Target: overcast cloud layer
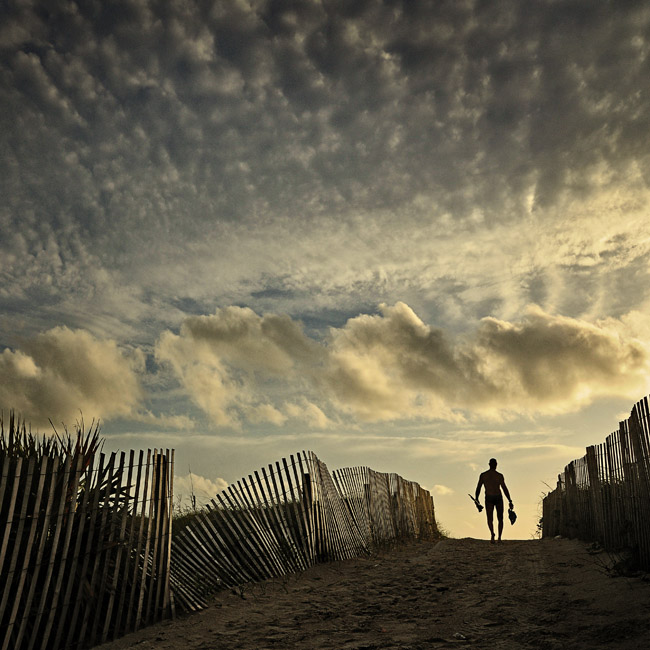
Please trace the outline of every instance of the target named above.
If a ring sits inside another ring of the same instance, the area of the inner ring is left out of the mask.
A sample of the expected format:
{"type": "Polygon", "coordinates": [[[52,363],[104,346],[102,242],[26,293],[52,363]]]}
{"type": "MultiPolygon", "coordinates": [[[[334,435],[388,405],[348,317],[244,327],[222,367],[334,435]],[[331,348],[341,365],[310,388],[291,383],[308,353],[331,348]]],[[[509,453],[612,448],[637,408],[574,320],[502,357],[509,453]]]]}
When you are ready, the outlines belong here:
{"type": "MultiPolygon", "coordinates": [[[[5,314],[20,312],[22,327],[41,329],[53,320],[121,337],[141,337],[143,322],[180,323],[184,312],[207,313],[232,302],[270,310],[278,303],[297,316],[340,308],[346,318],[383,301],[403,300],[438,318],[493,315],[501,309],[520,309],[530,301],[579,317],[603,299],[619,315],[645,296],[648,262],[647,188],[649,163],[647,94],[649,14],[646,3],[392,2],[171,2],[5,2],[0,30],[1,180],[0,300],[5,314]],[[634,272],[633,287],[621,267],[634,272]]],[[[5,320],[4,345],[16,319],[5,320]]]]}
{"type": "MultiPolygon", "coordinates": [[[[37,425],[97,416],[123,432],[236,432],[253,437],[293,430],[323,432],[334,442],[343,428],[422,426],[474,426],[490,440],[491,423],[531,417],[546,432],[545,416],[574,412],[607,399],[634,400],[646,392],[650,338],[650,111],[650,9],[644,1],[439,2],[222,0],[211,2],[118,0],[68,1],[9,0],[0,7],[0,406],[19,409],[37,425]]],[[[535,449],[569,450],[565,440],[546,438],[535,449]]],[[[435,480],[439,495],[454,489],[435,480]]]]}

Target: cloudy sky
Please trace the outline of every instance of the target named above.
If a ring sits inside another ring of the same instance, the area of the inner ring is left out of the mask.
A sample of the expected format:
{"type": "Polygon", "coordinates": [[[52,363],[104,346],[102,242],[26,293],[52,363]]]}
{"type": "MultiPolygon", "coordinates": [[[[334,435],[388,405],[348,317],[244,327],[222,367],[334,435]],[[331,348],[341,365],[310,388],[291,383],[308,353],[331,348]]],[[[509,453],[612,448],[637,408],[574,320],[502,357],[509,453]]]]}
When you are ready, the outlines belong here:
{"type": "Polygon", "coordinates": [[[199,497],[289,453],[309,448],[331,467],[365,465],[416,480],[433,492],[440,521],[455,535],[484,537],[488,531],[467,497],[491,455],[498,458],[521,517],[509,534],[527,538],[535,527],[539,499],[568,462],[615,429],[637,400],[650,391],[650,110],[650,8],[646,2],[581,0],[521,2],[368,0],[58,1],[6,0],[0,12],[0,408],[14,408],[44,432],[54,423],[101,418],[107,450],[163,446],[176,448],[178,486],[187,490],[190,472],[199,497]]]}

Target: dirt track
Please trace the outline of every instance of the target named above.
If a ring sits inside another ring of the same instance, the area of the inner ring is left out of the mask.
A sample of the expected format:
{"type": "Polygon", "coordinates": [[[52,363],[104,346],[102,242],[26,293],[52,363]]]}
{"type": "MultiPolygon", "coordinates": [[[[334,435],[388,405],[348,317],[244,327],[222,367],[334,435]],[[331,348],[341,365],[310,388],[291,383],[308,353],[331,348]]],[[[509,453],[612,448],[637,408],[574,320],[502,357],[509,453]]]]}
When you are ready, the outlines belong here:
{"type": "Polygon", "coordinates": [[[537,650],[610,648],[624,650],[650,647],[650,585],[645,576],[613,577],[603,568],[612,562],[606,553],[594,553],[580,542],[565,540],[506,541],[499,545],[475,539],[451,539],[436,543],[413,543],[376,556],[315,567],[303,574],[244,588],[242,596],[228,591],[217,596],[212,607],[198,614],[157,625],[100,647],[104,650],[120,650],[128,648],[167,650],[256,650],[297,648],[343,650],[384,649],[419,650],[462,646],[494,650],[532,648],[537,650]]]}

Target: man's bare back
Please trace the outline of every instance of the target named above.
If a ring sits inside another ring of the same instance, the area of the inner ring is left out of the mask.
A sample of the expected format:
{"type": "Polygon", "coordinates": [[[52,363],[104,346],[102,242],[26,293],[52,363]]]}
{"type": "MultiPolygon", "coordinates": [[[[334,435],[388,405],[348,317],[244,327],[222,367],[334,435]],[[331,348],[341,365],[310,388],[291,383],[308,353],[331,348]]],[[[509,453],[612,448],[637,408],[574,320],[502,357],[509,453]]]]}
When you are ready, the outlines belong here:
{"type": "MultiPolygon", "coordinates": [[[[490,469],[480,474],[479,483],[484,486],[486,495],[499,495],[501,492],[501,487],[505,487],[504,475],[494,469],[490,469]]],[[[506,496],[508,496],[506,487],[506,496]]]]}

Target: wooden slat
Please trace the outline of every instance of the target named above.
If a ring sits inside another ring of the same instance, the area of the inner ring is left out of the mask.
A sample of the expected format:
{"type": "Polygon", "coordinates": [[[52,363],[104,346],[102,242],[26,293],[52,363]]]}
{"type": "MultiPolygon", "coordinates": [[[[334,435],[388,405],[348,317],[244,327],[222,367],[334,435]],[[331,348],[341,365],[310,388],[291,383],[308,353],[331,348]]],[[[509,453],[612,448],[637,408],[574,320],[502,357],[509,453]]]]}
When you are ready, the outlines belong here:
{"type": "Polygon", "coordinates": [[[333,491],[327,481],[328,475],[326,466],[320,461],[318,461],[318,478],[321,488],[321,495],[323,506],[323,514],[326,530],[328,550],[331,559],[335,560],[346,559],[346,554],[345,549],[340,530],[339,525],[333,505],[333,491]]]}
{"type": "Polygon", "coordinates": [[[72,486],[66,489],[66,507],[64,513],[67,520],[61,520],[61,526],[65,525],[61,554],[57,568],[57,575],[52,596],[47,604],[50,608],[41,646],[41,650],[45,650],[49,642],[56,616],[61,616],[62,612],[58,611],[58,602],[62,591],[64,578],[72,578],[77,567],[72,568],[70,572],[66,572],[68,565],[70,544],[75,517],[76,502],[83,459],[79,456],[76,456],[71,466],[71,473],[69,478],[72,486]]]}
{"type": "Polygon", "coordinates": [[[167,553],[171,522],[170,512],[171,502],[169,498],[169,450],[167,449],[164,454],[160,451],[161,465],[159,508],[156,518],[156,522],[158,533],[157,548],[157,561],[155,595],[153,601],[152,620],[161,620],[166,614],[166,605],[168,598],[164,590],[167,580],[165,572],[167,565],[167,553]]]}
{"type": "Polygon", "coordinates": [[[71,460],[67,459],[65,462],[62,480],[62,487],[58,496],[57,513],[54,523],[54,532],[51,538],[50,555],[47,559],[47,569],[35,620],[32,630],[32,634],[28,646],[28,650],[32,650],[34,646],[37,642],[41,644],[48,639],[40,632],[40,624],[46,610],[46,605],[50,595],[49,590],[50,585],[55,566],[55,561],[62,530],[69,482],[71,470],[71,460]]]}
{"type": "MultiPolygon", "coordinates": [[[[34,457],[28,459],[27,466],[21,465],[23,458],[19,459],[20,463],[16,464],[16,474],[14,480],[14,489],[9,506],[10,508],[7,518],[6,531],[14,530],[16,540],[13,545],[13,549],[8,549],[7,555],[9,560],[7,570],[2,570],[2,562],[0,559],[0,575],[4,576],[4,587],[0,604],[0,620],[2,620],[9,598],[9,594],[13,592],[12,585],[17,578],[16,573],[16,567],[21,550],[20,546],[27,517],[27,509],[29,505],[29,500],[31,481],[34,474],[34,457]],[[15,510],[16,496],[20,490],[23,495],[21,508],[17,518],[15,510]]],[[[10,536],[6,533],[2,546],[4,552],[10,536]]]]}
{"type": "MultiPolygon", "coordinates": [[[[132,578],[132,584],[127,611],[127,616],[125,626],[125,631],[132,631],[138,628],[135,623],[136,608],[138,607],[139,589],[141,582],[141,578],[140,565],[146,520],[146,508],[149,497],[148,487],[149,481],[149,475],[151,464],[151,450],[147,450],[147,462],[144,467],[144,483],[142,491],[142,499],[140,507],[140,511],[137,538],[135,549],[132,578]]],[[[137,508],[138,498],[136,498],[134,509],[134,517],[137,513],[137,508]]],[[[136,488],[136,495],[139,495],[140,483],[136,488]]],[[[144,569],[146,572],[146,558],[144,562],[144,569]]]]}
{"type": "Polygon", "coordinates": [[[275,563],[277,550],[272,543],[268,543],[264,529],[258,522],[251,507],[246,500],[246,495],[242,490],[240,482],[237,482],[238,490],[232,484],[220,495],[226,504],[227,511],[237,523],[243,544],[255,560],[261,574],[270,577],[278,574],[275,563]]]}
{"type": "Polygon", "coordinates": [[[109,582],[109,571],[113,563],[112,559],[120,545],[115,540],[117,527],[115,521],[119,513],[111,503],[111,496],[114,503],[119,502],[118,496],[121,490],[125,458],[124,451],[119,454],[118,468],[113,467],[118,454],[114,452],[109,463],[108,487],[102,507],[107,513],[106,521],[108,525],[108,538],[105,542],[102,535],[101,562],[102,566],[96,590],[98,607],[96,607],[89,638],[95,643],[100,642],[102,634],[102,622],[106,616],[104,596],[109,582]]]}
{"type": "Polygon", "coordinates": [[[148,580],[149,586],[144,618],[145,625],[154,621],[155,596],[157,592],[159,561],[161,542],[160,514],[162,510],[164,471],[165,463],[164,456],[161,449],[154,464],[154,480],[152,486],[152,502],[154,507],[151,524],[152,528],[152,538],[150,554],[151,560],[151,572],[148,580]]]}
{"type": "MultiPolygon", "coordinates": [[[[13,486],[8,505],[7,518],[4,527],[4,531],[2,541],[0,545],[0,575],[3,575],[3,569],[5,557],[8,547],[9,541],[11,537],[11,530],[14,525],[14,515],[22,468],[23,458],[17,458],[14,468],[13,477],[7,479],[13,486]]],[[[0,618],[4,613],[4,611],[0,611],[0,618]]]]}
{"type": "Polygon", "coordinates": [[[224,527],[224,531],[229,538],[229,542],[232,546],[235,554],[243,566],[247,568],[253,576],[255,580],[263,580],[270,576],[265,568],[258,550],[248,543],[248,534],[244,517],[240,517],[236,510],[230,510],[233,506],[225,492],[216,495],[215,498],[219,503],[219,513],[224,527]]]}
{"type": "MultiPolygon", "coordinates": [[[[126,484],[124,488],[125,492],[123,499],[123,506],[121,514],[117,511],[120,523],[117,544],[117,551],[111,584],[109,588],[109,600],[106,608],[104,624],[101,636],[101,644],[107,641],[109,629],[113,625],[114,631],[119,628],[119,620],[113,620],[113,612],[118,588],[119,580],[121,576],[121,566],[126,544],[126,530],[129,513],[128,503],[129,503],[134,457],[133,449],[130,453],[128,467],[126,484]]],[[[122,475],[124,466],[124,453],[122,451],[120,463],[120,476],[122,475]]],[[[116,499],[116,506],[122,501],[122,496],[116,499]]]]}
{"type": "Polygon", "coordinates": [[[302,548],[300,530],[300,517],[296,500],[293,493],[293,489],[286,459],[282,458],[282,467],[279,462],[276,462],[276,466],[278,482],[283,500],[282,508],[288,528],[287,530],[293,550],[291,554],[293,560],[294,571],[303,570],[308,567],[308,563],[302,552],[302,548]]]}
{"type": "Polygon", "coordinates": [[[86,498],[89,500],[92,493],[92,501],[87,505],[88,510],[84,518],[88,518],[88,534],[85,547],[80,550],[82,562],[79,573],[80,579],[71,621],[68,628],[67,640],[63,647],[68,647],[74,642],[85,638],[88,616],[96,609],[95,602],[97,595],[93,592],[91,582],[92,578],[88,573],[95,564],[95,559],[99,544],[96,539],[96,532],[97,518],[100,508],[100,491],[97,484],[104,471],[104,455],[100,454],[98,468],[94,469],[94,458],[87,471],[86,498]],[[81,630],[78,639],[75,635],[79,618],[82,613],[81,620],[81,630]]]}
{"type": "MultiPolygon", "coordinates": [[[[8,650],[11,639],[18,616],[18,612],[21,608],[21,601],[26,582],[28,570],[32,556],[33,546],[39,526],[39,513],[44,490],[46,476],[49,459],[45,457],[35,464],[33,479],[36,479],[37,483],[35,497],[27,541],[23,557],[23,561],[13,605],[1,650],[8,650]]],[[[22,606],[23,617],[27,618],[29,611],[29,607],[22,606]]],[[[3,500],[0,497],[0,509],[3,500]]],[[[0,619],[3,613],[0,610],[0,619]]]]}
{"type": "Polygon", "coordinates": [[[175,612],[173,596],[170,590],[170,581],[172,542],[173,499],[174,454],[176,450],[172,449],[167,451],[168,464],[167,503],[168,510],[167,513],[166,532],[167,538],[166,563],[164,569],[164,596],[162,605],[165,612],[169,606],[171,616],[175,618],[175,612]]]}
{"type": "MultiPolygon", "coordinates": [[[[277,506],[275,510],[279,524],[283,532],[283,538],[286,545],[285,547],[284,562],[290,571],[298,570],[300,566],[292,551],[294,543],[291,533],[292,524],[290,519],[284,486],[280,482],[281,468],[277,462],[275,471],[272,464],[268,464],[268,477],[270,477],[273,493],[272,499],[277,506]]],[[[268,485],[267,477],[265,479],[268,485]]]]}
{"type": "MultiPolygon", "coordinates": [[[[134,494],[128,497],[134,502],[127,520],[128,532],[128,538],[126,544],[127,553],[124,564],[123,576],[124,588],[120,590],[120,597],[117,606],[117,610],[115,619],[116,623],[113,637],[115,638],[129,630],[124,612],[124,608],[129,599],[129,594],[127,588],[129,575],[134,575],[138,561],[136,557],[132,559],[132,554],[137,533],[138,527],[137,511],[140,487],[144,462],[144,451],[140,450],[138,456],[137,468],[135,482],[133,485],[129,484],[129,495],[134,494]]],[[[131,466],[134,461],[134,452],[131,450],[130,459],[131,466]]]]}
{"type": "Polygon", "coordinates": [[[253,485],[249,485],[246,479],[242,478],[237,484],[243,500],[243,506],[248,509],[255,524],[255,533],[259,538],[263,547],[263,551],[266,555],[269,568],[274,576],[278,576],[283,575],[285,569],[279,551],[279,546],[276,539],[273,535],[267,510],[264,506],[254,494],[253,485]]]}
{"type": "Polygon", "coordinates": [[[2,512],[4,502],[4,498],[8,483],[9,483],[8,478],[11,464],[13,459],[8,456],[2,457],[2,469],[0,475],[0,512],[2,512]]]}
{"type": "MultiPolygon", "coordinates": [[[[313,562],[313,554],[311,549],[310,540],[311,536],[309,526],[308,514],[306,507],[303,491],[303,476],[302,471],[298,472],[298,465],[293,455],[290,456],[296,489],[296,498],[298,503],[301,522],[300,527],[301,544],[305,560],[307,566],[312,566],[313,562]]],[[[296,456],[300,459],[300,453],[296,456]]]]}
{"type": "Polygon", "coordinates": [[[82,556],[81,546],[88,516],[88,507],[90,496],[94,458],[91,458],[88,468],[78,467],[77,471],[81,474],[85,473],[86,482],[83,497],[74,516],[78,522],[73,556],[71,561],[74,567],[71,571],[71,576],[67,583],[63,603],[58,614],[58,625],[55,636],[54,647],[61,647],[62,636],[71,626],[67,618],[72,601],[78,608],[80,599],[83,598],[84,582],[83,577],[77,581],[77,592],[73,599],[72,592],[75,584],[74,575],[85,576],[84,569],[86,557],[82,556]]]}
{"type": "MultiPolygon", "coordinates": [[[[304,536],[305,534],[301,500],[299,490],[299,484],[294,482],[289,465],[286,458],[282,458],[282,462],[284,470],[284,476],[287,484],[291,511],[293,515],[292,528],[292,537],[297,550],[302,569],[306,569],[311,565],[304,543],[304,536]]],[[[291,456],[291,462],[293,466],[293,456],[291,456]]]]}
{"type": "MultiPolygon", "coordinates": [[[[186,584],[192,590],[203,593],[208,586],[207,581],[211,581],[208,588],[233,586],[238,583],[227,578],[231,573],[231,567],[221,561],[221,550],[214,543],[214,539],[210,537],[204,537],[200,534],[204,531],[202,526],[193,526],[187,528],[182,535],[178,535],[174,542],[175,555],[174,566],[179,566],[184,573],[193,578],[186,584]],[[195,584],[200,577],[204,581],[200,587],[195,584]]],[[[197,519],[202,518],[205,523],[205,519],[198,514],[197,519]]]]}
{"type": "Polygon", "coordinates": [[[313,490],[311,483],[311,478],[307,456],[304,450],[297,455],[302,480],[301,482],[303,511],[308,534],[307,541],[308,541],[310,562],[313,564],[316,560],[317,556],[316,549],[316,541],[314,521],[313,490]]]}
{"type": "Polygon", "coordinates": [[[188,528],[188,535],[185,539],[189,544],[194,543],[197,550],[195,562],[202,561],[208,574],[213,573],[216,585],[220,587],[225,586],[229,587],[250,582],[254,579],[247,571],[247,567],[243,567],[240,561],[232,555],[230,543],[221,533],[221,518],[211,512],[212,516],[198,517],[199,526],[192,526],[188,528]]]}
{"type": "Polygon", "coordinates": [[[248,567],[243,564],[240,556],[233,552],[233,542],[226,527],[222,525],[223,517],[220,507],[212,499],[210,508],[204,517],[200,515],[195,519],[196,524],[188,527],[190,533],[195,534],[207,544],[207,548],[214,549],[212,553],[214,565],[221,568],[219,573],[226,584],[233,585],[249,582],[255,578],[249,573],[248,567]]]}
{"type": "MultiPolygon", "coordinates": [[[[149,510],[146,522],[146,530],[144,542],[144,549],[142,557],[142,570],[138,574],[138,579],[140,587],[139,592],[136,616],[134,624],[134,630],[137,631],[143,621],[142,617],[143,615],[145,592],[147,581],[147,576],[149,565],[152,530],[153,516],[155,504],[155,486],[156,474],[155,470],[157,457],[157,450],[153,449],[152,479],[152,483],[149,495],[149,510]]],[[[143,503],[143,517],[145,510],[143,503]]]]}
{"type": "MultiPolygon", "coordinates": [[[[55,507],[55,486],[59,477],[60,463],[58,458],[46,459],[45,468],[46,477],[45,482],[45,491],[47,495],[47,501],[42,521],[39,519],[40,527],[37,532],[40,536],[38,548],[33,568],[33,573],[27,597],[24,606],[25,610],[15,642],[15,648],[21,647],[33,605],[37,586],[39,582],[38,578],[43,567],[43,559],[52,517],[55,507]]],[[[38,631],[31,626],[31,636],[26,638],[27,642],[31,641],[35,642],[38,631]]]]}
{"type": "Polygon", "coordinates": [[[207,549],[213,549],[211,553],[211,561],[219,570],[218,574],[227,586],[232,586],[252,581],[254,577],[248,572],[248,568],[243,565],[239,556],[233,554],[232,545],[232,540],[224,534],[224,529],[221,525],[223,518],[219,507],[212,501],[213,508],[204,516],[200,515],[195,520],[196,524],[188,527],[190,533],[196,536],[197,541],[201,540],[205,544],[207,549]]]}
{"type": "MultiPolygon", "coordinates": [[[[92,605],[85,608],[81,626],[80,638],[94,643],[96,638],[92,635],[93,623],[96,618],[91,615],[101,609],[100,605],[101,593],[98,588],[100,579],[103,557],[105,530],[110,510],[105,506],[103,500],[99,500],[100,494],[100,484],[104,474],[111,480],[113,475],[114,464],[116,455],[112,452],[107,465],[104,465],[105,455],[100,453],[100,471],[97,476],[97,485],[94,486],[97,496],[96,504],[99,526],[92,551],[94,556],[92,562],[92,570],[89,582],[89,589],[92,605]],[[88,637],[85,636],[88,631],[88,637]]],[[[94,523],[97,524],[97,518],[94,523]]]]}
{"type": "MultiPolygon", "coordinates": [[[[16,568],[21,548],[22,537],[28,510],[31,482],[34,471],[35,458],[28,459],[26,470],[21,472],[20,464],[17,464],[13,495],[8,516],[5,536],[2,546],[4,550],[9,539],[9,532],[12,527],[15,531],[15,540],[6,572],[2,571],[2,561],[0,561],[0,576],[4,576],[4,586],[2,596],[0,600],[0,621],[3,620],[10,593],[12,594],[15,602],[16,598],[13,588],[14,582],[18,582],[19,576],[15,575],[16,568]],[[23,495],[21,509],[17,521],[12,522],[13,515],[12,511],[15,505],[16,497],[21,481],[22,483],[21,490],[23,495]]],[[[3,646],[8,644],[9,638],[12,631],[11,625],[5,630],[5,639],[3,646]]]]}
{"type": "Polygon", "coordinates": [[[325,478],[329,495],[330,506],[337,536],[343,558],[348,558],[353,557],[363,552],[364,548],[360,533],[347,508],[344,504],[340,494],[335,485],[329,472],[325,467],[325,478]]]}
{"type": "MultiPolygon", "coordinates": [[[[273,532],[276,537],[281,548],[290,548],[292,541],[287,529],[287,524],[281,507],[276,507],[281,501],[274,478],[272,465],[269,465],[269,472],[268,474],[265,467],[261,468],[263,483],[259,478],[258,472],[255,472],[256,477],[264,498],[271,519],[273,523],[273,532]]],[[[282,563],[289,571],[291,566],[290,559],[285,552],[282,556],[282,563]]]]}

